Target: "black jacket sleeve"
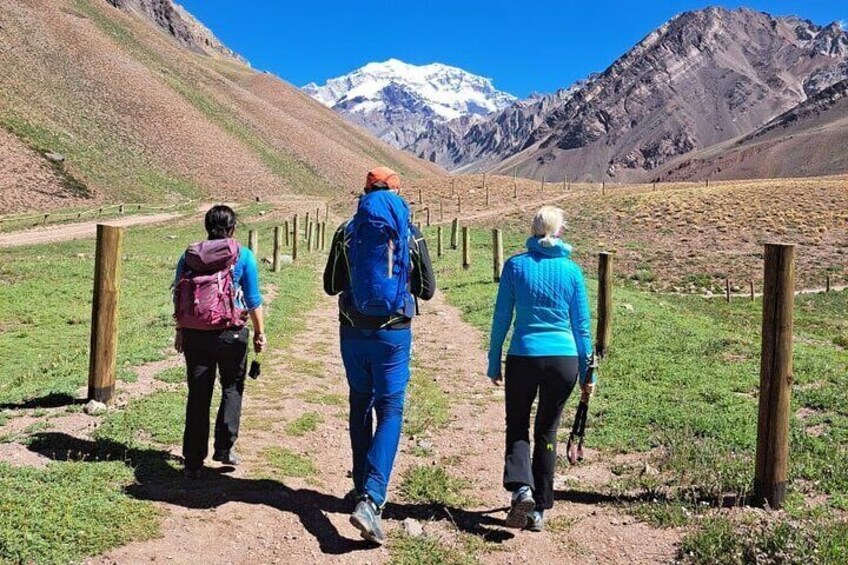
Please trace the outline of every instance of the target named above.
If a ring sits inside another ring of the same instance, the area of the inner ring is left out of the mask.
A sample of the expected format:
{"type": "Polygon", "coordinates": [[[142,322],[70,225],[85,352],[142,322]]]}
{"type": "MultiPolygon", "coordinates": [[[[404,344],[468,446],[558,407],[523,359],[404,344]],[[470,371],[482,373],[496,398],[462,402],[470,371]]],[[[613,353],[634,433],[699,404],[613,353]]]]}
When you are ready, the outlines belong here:
{"type": "Polygon", "coordinates": [[[417,227],[413,226],[412,232],[413,242],[411,249],[413,268],[411,279],[411,291],[413,295],[424,300],[429,300],[434,296],[436,288],[436,280],[427,245],[423,235],[417,227]]]}
{"type": "Polygon", "coordinates": [[[324,291],[330,296],[336,295],[345,290],[349,285],[349,269],[347,255],[345,248],[345,230],[347,223],[344,223],[338,228],[333,237],[328,258],[323,277],[324,291]]]}

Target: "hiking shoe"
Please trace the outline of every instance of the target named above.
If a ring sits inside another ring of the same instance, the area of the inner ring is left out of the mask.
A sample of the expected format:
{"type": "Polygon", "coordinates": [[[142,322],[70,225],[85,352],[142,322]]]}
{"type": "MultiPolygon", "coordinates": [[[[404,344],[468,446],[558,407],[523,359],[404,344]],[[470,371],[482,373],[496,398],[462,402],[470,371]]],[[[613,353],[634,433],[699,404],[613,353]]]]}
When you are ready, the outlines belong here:
{"type": "Polygon", "coordinates": [[[232,450],[226,451],[216,451],[213,455],[212,460],[223,463],[227,465],[237,466],[241,462],[234,450],[230,449],[232,450]]]}
{"type": "Polygon", "coordinates": [[[531,487],[525,486],[519,489],[513,494],[511,506],[506,518],[505,523],[507,527],[520,529],[526,526],[528,513],[535,509],[536,503],[533,497],[531,487]]]}
{"type": "Polygon", "coordinates": [[[202,467],[186,467],[183,473],[185,480],[196,480],[201,478],[202,467]]]}
{"type": "Polygon", "coordinates": [[[544,527],[544,515],[542,510],[532,510],[527,516],[527,522],[526,529],[532,532],[541,532],[544,527]]]}
{"type": "Polygon", "coordinates": [[[380,545],[384,545],[386,538],[382,528],[380,515],[376,505],[369,499],[365,499],[360,500],[350,518],[351,524],[359,530],[363,538],[371,542],[380,545]]]}

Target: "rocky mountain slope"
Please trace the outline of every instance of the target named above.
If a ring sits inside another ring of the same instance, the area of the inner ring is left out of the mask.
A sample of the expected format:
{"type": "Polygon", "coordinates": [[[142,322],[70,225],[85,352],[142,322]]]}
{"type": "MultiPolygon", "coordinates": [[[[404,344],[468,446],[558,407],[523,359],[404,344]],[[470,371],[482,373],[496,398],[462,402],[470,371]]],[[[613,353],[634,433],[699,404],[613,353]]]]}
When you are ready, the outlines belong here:
{"type": "Polygon", "coordinates": [[[657,171],[656,180],[672,180],[700,178],[730,179],[767,177],[803,177],[842,174],[848,171],[848,102],[848,78],[828,87],[787,112],[772,120],[751,134],[680,157],[657,171]]]}
{"type": "Polygon", "coordinates": [[[451,120],[457,119],[471,123],[511,104],[515,99],[512,95],[496,90],[489,79],[472,74],[458,68],[440,64],[412,65],[395,59],[379,63],[371,63],[346,75],[328,80],[322,87],[312,83],[303,87],[304,92],[342,114],[349,120],[366,128],[382,139],[399,148],[407,147],[423,134],[451,120]]]}
{"type": "Polygon", "coordinates": [[[658,169],[676,157],[755,132],[759,127],[848,76],[848,36],[837,23],[822,27],[794,17],[776,17],[746,9],[709,8],[679,15],[646,37],[601,74],[558,94],[515,104],[474,123],[441,124],[423,134],[407,148],[418,156],[460,171],[487,170],[536,178],[627,181],[651,178],[658,169]]]}
{"type": "Polygon", "coordinates": [[[240,201],[258,195],[268,197],[293,193],[345,193],[361,185],[363,172],[379,163],[393,167],[409,178],[441,174],[441,169],[381,142],[273,75],[256,72],[221,50],[174,5],[164,0],[12,0],[0,3],[0,68],[4,69],[0,94],[0,163],[14,158],[15,167],[0,166],[0,213],[60,207],[85,200],[168,202],[210,197],[240,201]],[[50,150],[63,154],[65,162],[44,168],[42,155],[50,150]],[[30,180],[25,171],[38,171],[30,180]]]}

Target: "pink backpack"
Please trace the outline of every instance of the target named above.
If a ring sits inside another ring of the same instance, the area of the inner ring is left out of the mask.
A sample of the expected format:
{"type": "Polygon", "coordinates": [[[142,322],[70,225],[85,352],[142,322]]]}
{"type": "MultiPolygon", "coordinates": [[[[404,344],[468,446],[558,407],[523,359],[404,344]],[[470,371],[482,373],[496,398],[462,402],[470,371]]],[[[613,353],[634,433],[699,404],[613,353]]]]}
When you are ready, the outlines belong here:
{"type": "Polygon", "coordinates": [[[188,246],[184,256],[184,267],[174,288],[175,304],[175,319],[180,328],[204,330],[217,330],[245,326],[248,312],[236,305],[237,291],[233,283],[233,269],[240,255],[240,246],[233,238],[221,240],[207,240],[188,246]]]}

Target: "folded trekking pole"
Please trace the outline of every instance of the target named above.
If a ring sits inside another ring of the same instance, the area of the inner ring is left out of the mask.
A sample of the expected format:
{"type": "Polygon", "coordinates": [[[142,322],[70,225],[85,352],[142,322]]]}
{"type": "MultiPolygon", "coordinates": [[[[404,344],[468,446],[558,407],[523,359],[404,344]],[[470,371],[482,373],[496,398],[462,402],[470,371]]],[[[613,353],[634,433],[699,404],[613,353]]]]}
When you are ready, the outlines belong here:
{"type": "MultiPolygon", "coordinates": [[[[569,462],[572,466],[584,460],[583,447],[590,396],[584,393],[578,405],[570,435],[568,440],[566,449],[569,462]]],[[[588,383],[592,382],[593,376],[598,366],[597,355],[593,354],[587,370],[586,381],[588,383]]]]}

